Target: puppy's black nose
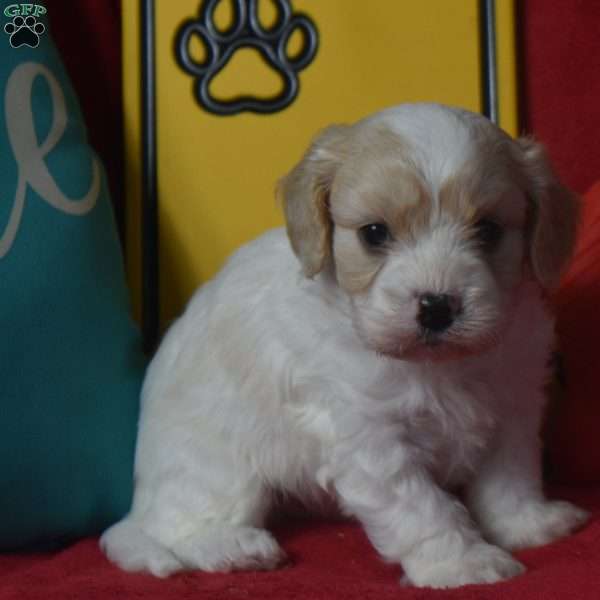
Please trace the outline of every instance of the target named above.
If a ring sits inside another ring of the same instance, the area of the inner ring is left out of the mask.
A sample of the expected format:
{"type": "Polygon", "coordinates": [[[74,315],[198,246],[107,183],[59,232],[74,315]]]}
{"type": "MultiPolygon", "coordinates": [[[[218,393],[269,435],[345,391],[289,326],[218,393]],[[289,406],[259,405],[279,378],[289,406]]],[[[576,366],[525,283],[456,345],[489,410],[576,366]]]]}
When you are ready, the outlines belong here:
{"type": "Polygon", "coordinates": [[[452,324],[459,307],[457,299],[447,294],[424,293],[419,298],[419,311],[417,317],[418,322],[425,330],[438,333],[444,331],[452,324]]]}

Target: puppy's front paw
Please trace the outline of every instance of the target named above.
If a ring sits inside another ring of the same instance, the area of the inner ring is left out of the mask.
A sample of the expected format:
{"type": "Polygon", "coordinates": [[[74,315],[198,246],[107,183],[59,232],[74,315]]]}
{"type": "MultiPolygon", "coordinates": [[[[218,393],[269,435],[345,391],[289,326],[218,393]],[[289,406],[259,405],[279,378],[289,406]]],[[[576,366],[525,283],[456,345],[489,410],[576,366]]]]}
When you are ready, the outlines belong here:
{"type": "Polygon", "coordinates": [[[526,505],[515,514],[495,519],[484,525],[487,538],[505,549],[518,549],[543,545],[567,535],[581,526],[587,521],[590,514],[566,501],[546,501],[542,502],[532,502],[526,505]]]}
{"type": "Polygon", "coordinates": [[[497,547],[482,542],[473,545],[464,554],[429,564],[424,563],[416,568],[411,568],[411,573],[407,577],[408,582],[418,587],[449,588],[470,584],[492,583],[511,578],[524,572],[526,568],[509,554],[497,547]]]}

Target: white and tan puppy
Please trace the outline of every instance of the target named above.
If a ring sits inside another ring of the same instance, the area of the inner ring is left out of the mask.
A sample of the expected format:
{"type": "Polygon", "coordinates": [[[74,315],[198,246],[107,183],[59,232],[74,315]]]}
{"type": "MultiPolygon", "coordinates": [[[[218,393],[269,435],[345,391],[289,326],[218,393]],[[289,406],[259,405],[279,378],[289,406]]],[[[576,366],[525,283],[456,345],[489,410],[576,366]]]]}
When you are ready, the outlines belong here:
{"type": "Polygon", "coordinates": [[[217,277],[197,291],[182,317],[171,327],[150,367],[143,390],[133,506],[128,516],[105,533],[100,543],[110,559],[126,570],[145,570],[161,577],[186,568],[213,571],[274,568],[285,556],[264,525],[276,491],[313,499],[324,493],[334,497],[344,513],[359,519],[380,555],[403,566],[406,581],[418,586],[447,587],[505,579],[524,571],[508,550],[547,543],[584,523],[585,512],[565,502],[547,501],[541,486],[539,433],[553,324],[544,302],[545,291],[555,284],[574,242],[577,212],[576,198],[558,182],[540,146],[530,140],[513,140],[478,114],[432,104],[413,104],[389,109],[351,126],[334,126],[320,133],[300,163],[280,184],[288,230],[273,230],[237,251],[217,277]]]}

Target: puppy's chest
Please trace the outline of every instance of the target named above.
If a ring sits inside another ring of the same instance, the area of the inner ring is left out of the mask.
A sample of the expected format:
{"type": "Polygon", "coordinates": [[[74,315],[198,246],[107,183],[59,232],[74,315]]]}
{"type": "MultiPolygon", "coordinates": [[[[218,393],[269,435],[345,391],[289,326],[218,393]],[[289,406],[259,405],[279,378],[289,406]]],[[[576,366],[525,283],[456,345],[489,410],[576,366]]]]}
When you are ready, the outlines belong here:
{"type": "Polygon", "coordinates": [[[385,471],[391,473],[402,466],[389,464],[398,454],[401,445],[408,451],[400,456],[410,456],[430,471],[442,486],[458,486],[476,470],[488,448],[496,430],[496,402],[489,386],[476,377],[440,377],[418,374],[414,377],[406,377],[384,388],[377,388],[373,381],[366,380],[362,385],[337,385],[327,395],[329,400],[325,402],[318,394],[305,396],[292,414],[295,429],[314,451],[312,455],[319,464],[315,467],[315,471],[337,457],[364,456],[367,464],[372,459],[386,465],[385,471]]]}
{"type": "Polygon", "coordinates": [[[405,441],[418,451],[418,455],[441,485],[459,485],[475,471],[489,448],[495,433],[497,420],[492,395],[487,385],[473,382],[457,382],[449,380],[440,385],[426,389],[421,402],[406,406],[400,398],[398,410],[400,427],[405,441]]]}
{"type": "MultiPolygon", "coordinates": [[[[428,469],[441,486],[453,487],[461,485],[477,470],[493,441],[498,425],[500,401],[496,396],[488,379],[480,373],[435,372],[419,372],[406,377],[398,387],[397,393],[382,402],[384,409],[380,414],[379,425],[381,434],[393,427],[392,439],[408,450],[406,455],[428,469]]],[[[379,434],[375,428],[371,435],[376,439],[379,434]]]]}

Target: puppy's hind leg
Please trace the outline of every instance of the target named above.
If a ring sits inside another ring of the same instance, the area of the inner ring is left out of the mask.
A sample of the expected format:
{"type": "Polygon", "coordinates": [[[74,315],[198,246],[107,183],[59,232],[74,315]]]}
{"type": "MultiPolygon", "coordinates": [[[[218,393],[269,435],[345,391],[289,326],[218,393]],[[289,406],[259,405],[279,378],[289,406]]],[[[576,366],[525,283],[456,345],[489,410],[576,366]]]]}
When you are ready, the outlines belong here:
{"type": "Polygon", "coordinates": [[[132,572],[143,571],[149,572],[158,577],[165,577],[184,568],[181,562],[162,544],[145,533],[143,529],[131,519],[126,518],[106,530],[100,539],[100,547],[112,563],[118,564],[123,570],[132,572]]]}
{"type": "Polygon", "coordinates": [[[127,518],[110,528],[104,533],[100,541],[101,547],[109,559],[127,571],[146,571],[158,577],[166,577],[178,571],[199,569],[210,572],[225,572],[235,570],[263,570],[274,569],[286,560],[285,554],[271,534],[250,520],[247,524],[215,520],[197,520],[192,532],[180,537],[166,541],[159,540],[133,519],[127,518]]]}
{"type": "Polygon", "coordinates": [[[186,569],[198,569],[210,572],[226,572],[234,570],[268,570],[276,568],[286,560],[285,554],[271,534],[267,530],[250,526],[228,524],[215,522],[207,525],[196,532],[175,542],[172,548],[173,553],[186,569]]]}
{"type": "Polygon", "coordinates": [[[205,518],[196,519],[193,528],[190,532],[171,541],[169,545],[170,550],[186,569],[198,569],[211,572],[225,572],[235,570],[269,570],[275,568],[285,561],[285,555],[275,539],[263,526],[265,514],[268,507],[268,491],[256,482],[248,482],[243,490],[237,489],[235,497],[220,496],[209,499],[212,505],[209,510],[203,511],[205,518]]]}
{"type": "Polygon", "coordinates": [[[197,569],[212,572],[220,571],[273,569],[285,560],[285,555],[272,535],[262,527],[269,504],[269,494],[262,484],[253,479],[243,482],[241,473],[226,491],[221,485],[207,494],[208,480],[196,481],[188,488],[193,475],[188,472],[187,482],[179,478],[163,479],[161,487],[146,486],[141,481],[136,490],[136,501],[130,515],[106,531],[101,540],[101,547],[111,561],[128,571],[146,571],[163,578],[177,571],[197,569]]]}

